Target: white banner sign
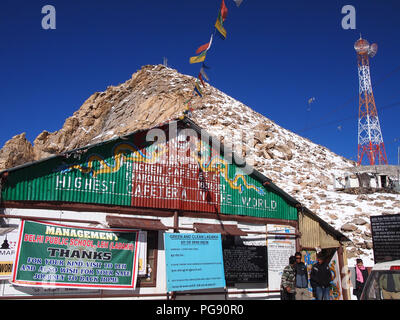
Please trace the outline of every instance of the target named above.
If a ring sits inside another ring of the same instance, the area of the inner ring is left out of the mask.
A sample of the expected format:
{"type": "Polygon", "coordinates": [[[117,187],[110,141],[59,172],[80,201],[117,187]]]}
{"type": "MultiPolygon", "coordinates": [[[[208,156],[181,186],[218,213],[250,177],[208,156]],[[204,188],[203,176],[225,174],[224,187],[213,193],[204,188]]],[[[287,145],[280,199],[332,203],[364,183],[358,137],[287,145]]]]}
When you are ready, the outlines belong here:
{"type": "Polygon", "coordinates": [[[140,231],[139,234],[139,246],[138,259],[139,257],[138,264],[138,275],[141,276],[146,276],[147,272],[147,231],[140,231]]]}
{"type": "Polygon", "coordinates": [[[281,278],[283,270],[289,263],[289,257],[295,254],[296,250],[295,235],[295,228],[289,226],[275,225],[267,225],[267,232],[281,233],[286,235],[274,235],[268,234],[267,240],[268,268],[268,286],[269,290],[279,290],[280,288],[281,278]]]}

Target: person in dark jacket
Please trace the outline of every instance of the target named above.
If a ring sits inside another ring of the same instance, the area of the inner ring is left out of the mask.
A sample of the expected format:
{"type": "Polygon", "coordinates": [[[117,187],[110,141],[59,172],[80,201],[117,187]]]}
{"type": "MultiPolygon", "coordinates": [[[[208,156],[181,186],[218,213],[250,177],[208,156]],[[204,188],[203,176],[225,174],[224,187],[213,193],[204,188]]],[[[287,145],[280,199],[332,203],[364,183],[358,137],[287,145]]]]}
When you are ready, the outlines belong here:
{"type": "Polygon", "coordinates": [[[290,256],[289,261],[289,265],[286,266],[283,271],[281,279],[281,300],[295,300],[295,279],[296,275],[295,274],[295,258],[294,256],[290,256]]]}
{"type": "Polygon", "coordinates": [[[296,272],[296,300],[310,300],[310,294],[308,288],[308,278],[309,280],[307,266],[301,261],[302,257],[302,256],[300,252],[296,252],[295,254],[296,262],[295,268],[296,272]]]}
{"type": "Polygon", "coordinates": [[[366,268],[364,267],[362,259],[356,259],[356,284],[355,288],[353,292],[356,296],[358,301],[359,300],[360,300],[361,295],[366,281],[368,277],[368,272],[366,268]]]}
{"type": "Polygon", "coordinates": [[[311,285],[313,289],[313,294],[317,300],[329,300],[330,294],[330,283],[332,279],[331,270],[330,272],[329,264],[325,261],[325,257],[318,253],[317,258],[318,262],[313,265],[311,270],[310,279],[311,285]]]}

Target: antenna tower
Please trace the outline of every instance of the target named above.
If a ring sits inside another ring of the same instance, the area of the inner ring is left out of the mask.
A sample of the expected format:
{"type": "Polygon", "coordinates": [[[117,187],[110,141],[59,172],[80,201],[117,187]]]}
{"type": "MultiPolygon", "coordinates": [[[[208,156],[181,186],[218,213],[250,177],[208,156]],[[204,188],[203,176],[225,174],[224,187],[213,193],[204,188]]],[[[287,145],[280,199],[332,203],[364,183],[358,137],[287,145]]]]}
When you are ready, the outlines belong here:
{"type": "Polygon", "coordinates": [[[358,149],[357,162],[360,166],[366,154],[370,165],[383,164],[388,164],[383,138],[372,89],[369,62],[369,58],[375,56],[378,47],[376,43],[370,45],[368,41],[364,39],[362,39],[360,34],[360,39],[355,42],[354,47],[357,53],[359,84],[359,106],[358,129],[358,149]]]}

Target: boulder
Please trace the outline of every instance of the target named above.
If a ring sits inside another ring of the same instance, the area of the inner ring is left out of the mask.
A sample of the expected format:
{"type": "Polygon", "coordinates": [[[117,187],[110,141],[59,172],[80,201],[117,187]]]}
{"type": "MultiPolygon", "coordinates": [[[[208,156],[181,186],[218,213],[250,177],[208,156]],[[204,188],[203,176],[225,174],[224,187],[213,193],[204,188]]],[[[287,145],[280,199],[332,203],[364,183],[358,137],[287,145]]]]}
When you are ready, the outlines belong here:
{"type": "Polygon", "coordinates": [[[382,202],[376,201],[373,203],[373,206],[380,207],[384,207],[385,203],[386,202],[382,202]]]}
{"type": "Polygon", "coordinates": [[[284,154],[282,155],[284,156],[280,157],[283,160],[291,160],[293,158],[293,154],[290,148],[285,145],[278,145],[274,148],[284,154]]]}
{"type": "Polygon", "coordinates": [[[7,141],[2,149],[0,149],[0,171],[9,168],[20,165],[25,163],[35,161],[34,152],[32,145],[26,138],[26,133],[22,133],[15,136],[11,139],[7,141]]]}
{"type": "Polygon", "coordinates": [[[262,131],[256,131],[254,134],[254,139],[260,143],[262,144],[266,138],[267,136],[266,132],[262,131]]]}
{"type": "Polygon", "coordinates": [[[336,214],[331,213],[327,215],[329,216],[328,217],[332,219],[333,220],[337,220],[338,218],[336,214]]]}
{"type": "Polygon", "coordinates": [[[261,123],[257,124],[254,128],[254,131],[263,131],[265,132],[270,130],[271,129],[271,125],[267,123],[261,123]]]}
{"type": "Polygon", "coordinates": [[[358,227],[351,223],[347,223],[341,226],[341,230],[345,232],[352,232],[358,229],[358,227]]]}
{"type": "Polygon", "coordinates": [[[367,221],[361,218],[355,218],[357,219],[353,219],[352,222],[353,224],[358,225],[364,225],[368,223],[367,221]]]}

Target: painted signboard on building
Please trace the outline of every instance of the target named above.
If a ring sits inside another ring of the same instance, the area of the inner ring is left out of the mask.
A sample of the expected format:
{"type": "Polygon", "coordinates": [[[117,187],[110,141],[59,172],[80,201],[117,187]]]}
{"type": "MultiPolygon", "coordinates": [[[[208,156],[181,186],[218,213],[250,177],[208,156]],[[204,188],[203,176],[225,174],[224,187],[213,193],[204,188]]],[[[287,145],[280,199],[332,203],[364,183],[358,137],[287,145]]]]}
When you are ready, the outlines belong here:
{"type": "Polygon", "coordinates": [[[17,285],[57,287],[112,289],[122,289],[135,288],[138,269],[138,231],[121,229],[102,229],[64,225],[60,224],[28,221],[21,220],[12,277],[12,283],[17,285]]]}
{"type": "Polygon", "coordinates": [[[221,235],[216,233],[196,233],[192,234],[176,233],[164,233],[165,246],[166,268],[167,291],[175,291],[194,290],[216,288],[224,288],[226,285],[225,280],[223,259],[221,235]]]}
{"type": "MultiPolygon", "coordinates": [[[[178,130],[177,135],[170,137],[164,141],[155,143],[147,141],[146,132],[139,132],[124,140],[119,139],[91,147],[87,150],[69,154],[69,156],[52,158],[11,172],[2,191],[2,201],[55,201],[173,209],[252,216],[257,217],[297,220],[297,210],[286,202],[281,196],[267,189],[255,178],[222,154],[218,148],[206,143],[198,136],[188,138],[184,132],[178,130]]],[[[167,133],[167,129],[159,131],[167,133]]]]}
{"type": "Polygon", "coordinates": [[[0,236],[0,280],[5,279],[9,279],[11,276],[13,263],[15,256],[15,251],[17,242],[18,234],[18,227],[12,228],[2,228],[2,233],[0,236]]]}

